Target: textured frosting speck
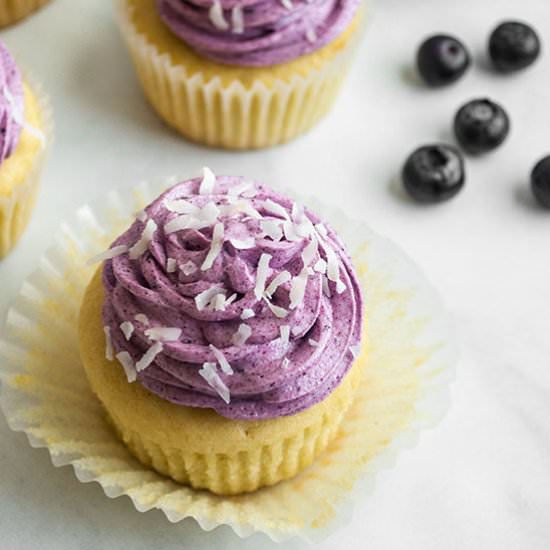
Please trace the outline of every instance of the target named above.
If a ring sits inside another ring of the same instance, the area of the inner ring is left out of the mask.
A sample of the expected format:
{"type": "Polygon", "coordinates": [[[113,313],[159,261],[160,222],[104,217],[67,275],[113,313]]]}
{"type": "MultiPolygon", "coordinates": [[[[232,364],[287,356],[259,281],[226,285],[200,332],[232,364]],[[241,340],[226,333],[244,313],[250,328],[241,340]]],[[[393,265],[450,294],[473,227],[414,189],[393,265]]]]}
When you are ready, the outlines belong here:
{"type": "Polygon", "coordinates": [[[114,242],[112,247],[133,247],[147,232],[146,227],[156,227],[144,252],[134,260],[128,252],[104,262],[103,281],[106,295],[103,310],[103,323],[108,327],[115,355],[126,351],[136,364],[154,344],[145,332],[153,327],[182,329],[177,341],[164,341],[162,350],[148,367],[138,373],[137,382],[164,399],[184,406],[212,408],[225,417],[237,419],[262,419],[295,414],[322,400],[337,387],[353,362],[353,351],[360,341],[363,314],[361,292],[349,257],[337,235],[312,213],[265,186],[236,177],[212,177],[213,188],[208,189],[198,178],[177,184],[148,206],[131,227],[114,242]],[[231,394],[227,404],[199,372],[206,364],[212,365],[231,394]],[[222,309],[216,309],[216,300],[198,308],[196,297],[212,287],[220,288],[227,300],[234,294],[233,301],[222,309]],[[223,232],[223,243],[211,266],[206,262],[213,245],[216,224],[223,232]],[[197,207],[205,212],[213,210],[216,219],[197,227],[197,207]],[[169,232],[177,218],[195,223],[196,227],[169,232]],[[250,336],[242,345],[235,339],[241,325],[250,327],[250,336]],[[175,213],[173,201],[182,199],[191,214],[175,213]],[[232,374],[225,372],[216,353],[219,349],[233,370],[232,374]],[[130,321],[134,329],[128,340],[120,324],[130,321]],[[271,283],[276,279],[282,283],[275,290],[271,283]],[[259,265],[263,263],[270,267],[265,273],[259,265]]]}
{"type": "Polygon", "coordinates": [[[12,154],[18,143],[22,127],[22,123],[24,100],[22,79],[21,74],[13,58],[4,44],[0,41],[0,164],[12,154]]]}
{"type": "Polygon", "coordinates": [[[202,56],[224,64],[260,67],[274,65],[287,62],[320,49],[340,35],[351,22],[359,6],[360,0],[220,0],[157,0],[159,14],[168,27],[182,40],[202,56]],[[242,32],[238,32],[240,27],[239,18],[242,22],[242,32]],[[241,13],[242,17],[236,17],[236,11],[241,13]]]}

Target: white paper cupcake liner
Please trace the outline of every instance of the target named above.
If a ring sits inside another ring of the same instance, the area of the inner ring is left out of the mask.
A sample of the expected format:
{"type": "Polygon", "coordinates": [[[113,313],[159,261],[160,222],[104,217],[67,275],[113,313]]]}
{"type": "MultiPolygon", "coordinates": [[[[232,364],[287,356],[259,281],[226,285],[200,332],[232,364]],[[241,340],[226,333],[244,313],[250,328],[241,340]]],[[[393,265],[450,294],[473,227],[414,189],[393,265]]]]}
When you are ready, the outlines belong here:
{"type": "Polygon", "coordinates": [[[4,339],[0,343],[1,406],[12,429],[26,432],[32,447],[48,447],[54,466],[71,464],[81,482],[97,481],[109,497],[127,495],[141,513],[158,507],[172,523],[193,517],[205,531],[227,524],[242,538],[261,531],[277,542],[296,536],[317,542],[348,522],[354,503],[370,496],[378,472],[392,465],[400,452],[415,445],[421,430],[434,426],[442,417],[449,404],[449,383],[453,376],[457,353],[450,323],[435,292],[414,264],[393,244],[374,233],[366,224],[348,218],[344,213],[318,201],[298,197],[337,229],[353,254],[365,292],[369,339],[367,368],[356,399],[340,433],[327,452],[310,467],[295,478],[250,494],[234,497],[221,497],[177,484],[138,463],[107,424],[102,408],[90,389],[79,359],[76,323],[81,297],[94,269],[85,265],[87,259],[105,248],[131,222],[132,216],[178,179],[174,178],[153,184],[143,184],[131,190],[114,190],[101,203],[81,208],[73,221],[63,224],[54,245],[44,256],[37,271],[28,278],[8,315],[4,339]]]}

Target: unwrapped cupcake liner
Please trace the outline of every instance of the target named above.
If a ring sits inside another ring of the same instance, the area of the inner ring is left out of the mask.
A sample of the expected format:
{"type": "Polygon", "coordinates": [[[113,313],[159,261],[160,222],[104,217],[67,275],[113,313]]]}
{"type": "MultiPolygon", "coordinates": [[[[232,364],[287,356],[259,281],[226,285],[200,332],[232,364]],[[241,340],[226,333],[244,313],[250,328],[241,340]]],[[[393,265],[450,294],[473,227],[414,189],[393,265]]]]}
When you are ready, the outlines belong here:
{"type": "Polygon", "coordinates": [[[50,102],[41,85],[32,78],[25,74],[24,80],[38,101],[42,119],[42,127],[39,132],[31,127],[27,130],[37,134],[36,139],[42,139],[41,149],[37,152],[30,169],[22,181],[14,184],[7,194],[0,194],[0,259],[8,254],[17,243],[27,226],[33,212],[39,190],[42,170],[53,139],[53,115],[50,102]]]}
{"type": "Polygon", "coordinates": [[[287,80],[275,79],[269,85],[258,79],[249,87],[237,79],[225,84],[220,77],[208,78],[201,72],[189,72],[185,66],[173,63],[167,54],[161,54],[154,45],[136,29],[130,18],[130,8],[127,0],[117,0],[116,4],[120,28],[127,44],[143,89],[152,106],[166,122],[190,140],[211,146],[232,149],[263,148],[286,142],[308,131],[329,111],[344,81],[361,36],[365,18],[364,12],[360,15],[362,19],[346,46],[330,60],[324,61],[322,68],[311,68],[306,76],[295,71],[287,80]]]}
{"type": "Polygon", "coordinates": [[[24,18],[41,7],[46,4],[50,0],[0,0],[0,27],[7,26],[12,24],[24,18]]]}
{"type": "Polygon", "coordinates": [[[296,536],[317,542],[348,522],[355,502],[369,497],[378,473],[393,464],[399,452],[415,445],[420,431],[433,426],[441,419],[449,404],[449,384],[453,376],[457,353],[450,323],[435,292],[417,268],[396,246],[374,233],[368,226],[323,203],[294,196],[334,226],[349,247],[364,290],[368,324],[367,365],[354,402],[338,435],[323,455],[297,477],[253,493],[226,498],[178,484],[137,462],[112,430],[100,404],[92,392],[79,359],[77,321],[82,296],[95,268],[86,265],[86,260],[106,248],[132,221],[133,215],[178,180],[174,178],[125,190],[114,190],[101,203],[80,208],[74,220],[63,224],[54,245],[44,256],[37,271],[26,280],[8,315],[4,339],[0,343],[0,404],[12,429],[25,432],[34,447],[48,447],[54,466],[71,464],[81,482],[97,481],[109,497],[128,495],[139,512],[159,508],[172,523],[193,517],[205,531],[228,524],[241,538],[261,531],[277,542],[296,536]]]}

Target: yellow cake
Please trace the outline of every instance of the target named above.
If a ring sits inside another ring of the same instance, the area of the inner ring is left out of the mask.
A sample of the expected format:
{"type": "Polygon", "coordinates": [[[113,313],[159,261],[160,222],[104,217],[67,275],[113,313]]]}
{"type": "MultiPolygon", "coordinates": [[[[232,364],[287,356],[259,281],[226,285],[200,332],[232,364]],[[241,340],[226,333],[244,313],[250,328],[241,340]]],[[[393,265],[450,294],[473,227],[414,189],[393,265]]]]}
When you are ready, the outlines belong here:
{"type": "Polygon", "coordinates": [[[363,14],[361,9],[351,23],[338,37],[320,49],[287,62],[267,67],[247,67],[222,64],[198,55],[164,25],[155,8],[155,0],[119,0],[119,20],[143,89],[151,104],[164,121],[190,140],[213,146],[234,149],[261,148],[285,142],[305,132],[318,122],[331,107],[345,77],[362,26],[363,14]]]}
{"type": "Polygon", "coordinates": [[[31,14],[50,1],[48,0],[0,0],[0,26],[4,27],[15,23],[31,14]]]}

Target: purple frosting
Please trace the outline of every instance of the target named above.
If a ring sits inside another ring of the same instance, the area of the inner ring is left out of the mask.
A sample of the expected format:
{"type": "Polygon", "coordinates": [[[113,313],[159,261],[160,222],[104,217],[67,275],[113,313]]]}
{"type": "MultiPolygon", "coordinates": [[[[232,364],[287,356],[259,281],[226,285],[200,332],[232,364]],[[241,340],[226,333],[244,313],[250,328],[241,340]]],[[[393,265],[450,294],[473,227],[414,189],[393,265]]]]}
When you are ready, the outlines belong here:
{"type": "Polygon", "coordinates": [[[105,262],[103,272],[105,295],[103,322],[109,330],[114,353],[127,352],[135,365],[154,344],[146,330],[156,327],[182,329],[176,340],[162,342],[162,349],[151,364],[137,374],[138,383],[162,398],[181,405],[214,409],[223,416],[235,419],[263,419],[295,414],[321,401],[337,387],[352,364],[361,336],[363,312],[360,288],[349,257],[340,239],[311,212],[265,186],[236,177],[218,177],[209,193],[199,194],[201,179],[195,179],[177,184],[148,206],[131,227],[114,242],[113,246],[131,249],[105,262]],[[199,373],[206,363],[214,364],[217,375],[230,392],[230,402],[226,403],[216,389],[199,373]],[[214,298],[209,305],[197,304],[196,297],[212,287],[218,287],[229,303],[220,309],[214,298]],[[139,257],[131,259],[132,246],[141,241],[148,244],[139,257]],[[210,267],[204,262],[217,241],[221,248],[210,267]],[[242,324],[250,327],[250,335],[245,342],[236,341],[242,324]],[[218,349],[234,371],[231,375],[223,371],[218,349]],[[129,339],[123,333],[121,324],[130,321],[134,327],[129,339]],[[177,219],[194,228],[174,230],[173,223],[177,219]],[[261,255],[269,267],[262,285],[261,255]],[[174,204],[184,204],[186,214],[174,212],[174,204]],[[216,225],[223,228],[223,238],[216,238],[216,225]],[[271,284],[277,277],[282,284],[275,289],[271,284]],[[148,224],[150,240],[144,238],[148,224]]]}
{"type": "Polygon", "coordinates": [[[255,67],[270,66],[290,61],[319,49],[333,40],[351,23],[361,0],[170,0],[157,0],[158,10],[163,21],[177,36],[202,56],[224,64],[255,67]],[[237,23],[240,18],[243,24],[237,23]]]}
{"type": "Polygon", "coordinates": [[[13,58],[4,44],[0,41],[0,164],[12,154],[18,143],[22,127],[24,104],[23,87],[21,74],[13,58]]]}

